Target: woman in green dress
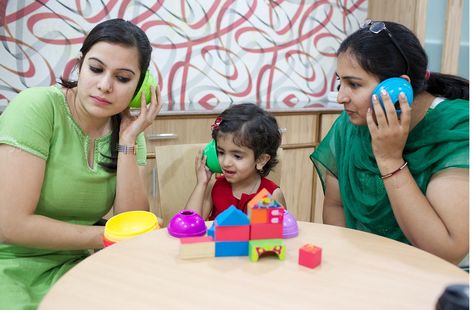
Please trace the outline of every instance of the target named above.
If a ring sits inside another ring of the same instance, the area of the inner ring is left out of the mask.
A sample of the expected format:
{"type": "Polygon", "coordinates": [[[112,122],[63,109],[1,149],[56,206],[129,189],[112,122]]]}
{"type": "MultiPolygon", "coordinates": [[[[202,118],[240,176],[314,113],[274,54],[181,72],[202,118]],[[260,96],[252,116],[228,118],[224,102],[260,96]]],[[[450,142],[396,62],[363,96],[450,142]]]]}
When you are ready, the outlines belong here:
{"type": "Polygon", "coordinates": [[[128,106],[134,95],[139,90],[148,68],[152,49],[146,34],[134,24],[120,19],[112,19],[99,24],[93,28],[84,41],[78,61],[78,81],[61,79],[61,86],[39,87],[31,88],[21,92],[12,100],[0,118],[0,304],[2,309],[35,309],[46,292],[61,276],[90,253],[90,249],[101,249],[104,226],[94,226],[113,206],[116,213],[134,210],[149,210],[144,182],[145,178],[146,148],[143,132],[154,120],[161,107],[159,87],[151,87],[151,102],[147,107],[144,95],[138,117],[131,115],[128,106]]]}
{"type": "Polygon", "coordinates": [[[345,39],[337,51],[337,75],[340,82],[337,100],[345,109],[311,157],[321,179],[325,193],[323,212],[324,223],[343,226],[373,233],[410,244],[456,264],[466,256],[469,246],[469,81],[459,77],[428,71],[428,58],[416,36],[407,28],[397,23],[368,21],[363,27],[345,39]],[[403,93],[398,97],[401,111],[398,115],[389,95],[382,93],[382,103],[372,92],[380,82],[393,77],[400,77],[410,82],[413,89],[414,99],[411,107],[407,101],[407,95],[403,93]]]}

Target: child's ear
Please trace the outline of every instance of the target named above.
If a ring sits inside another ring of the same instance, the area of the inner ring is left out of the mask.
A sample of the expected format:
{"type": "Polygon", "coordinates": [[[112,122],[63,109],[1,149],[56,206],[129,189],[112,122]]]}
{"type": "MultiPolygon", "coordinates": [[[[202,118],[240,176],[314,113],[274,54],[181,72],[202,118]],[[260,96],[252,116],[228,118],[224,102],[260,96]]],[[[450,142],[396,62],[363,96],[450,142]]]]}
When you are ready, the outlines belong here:
{"type": "Polygon", "coordinates": [[[262,153],[256,161],[256,166],[257,170],[262,170],[263,168],[266,164],[271,158],[272,157],[268,154],[264,153],[263,155],[262,153]]]}

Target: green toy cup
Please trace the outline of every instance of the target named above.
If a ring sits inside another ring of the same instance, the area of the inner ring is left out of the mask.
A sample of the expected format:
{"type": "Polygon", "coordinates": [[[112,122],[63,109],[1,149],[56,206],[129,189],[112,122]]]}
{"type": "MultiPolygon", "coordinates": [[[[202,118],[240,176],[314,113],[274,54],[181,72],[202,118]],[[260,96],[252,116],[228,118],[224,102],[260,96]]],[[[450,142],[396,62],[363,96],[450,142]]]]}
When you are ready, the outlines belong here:
{"type": "Polygon", "coordinates": [[[144,91],[147,104],[151,103],[151,95],[150,88],[152,85],[156,87],[157,87],[157,83],[155,79],[148,69],[145,75],[145,77],[139,90],[132,100],[129,105],[132,108],[140,108],[141,106],[141,95],[144,91]]]}
{"type": "Polygon", "coordinates": [[[222,173],[222,170],[219,163],[217,151],[216,142],[213,138],[205,147],[203,153],[207,158],[206,162],[206,166],[210,169],[211,172],[218,173],[222,173]]]}

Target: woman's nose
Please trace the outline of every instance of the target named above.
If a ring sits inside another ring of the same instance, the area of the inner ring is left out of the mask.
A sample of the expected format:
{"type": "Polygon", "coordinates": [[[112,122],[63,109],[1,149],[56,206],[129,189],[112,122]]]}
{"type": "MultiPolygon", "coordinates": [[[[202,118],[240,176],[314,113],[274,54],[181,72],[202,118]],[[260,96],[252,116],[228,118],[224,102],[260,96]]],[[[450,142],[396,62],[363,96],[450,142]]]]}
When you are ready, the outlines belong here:
{"type": "Polygon", "coordinates": [[[337,97],[337,102],[340,104],[344,104],[348,102],[349,102],[350,99],[349,98],[342,89],[342,87],[341,87],[338,92],[337,97]]]}
{"type": "Polygon", "coordinates": [[[110,92],[112,87],[111,78],[109,75],[105,74],[104,74],[99,81],[98,85],[98,89],[102,91],[103,92],[110,92]]]}

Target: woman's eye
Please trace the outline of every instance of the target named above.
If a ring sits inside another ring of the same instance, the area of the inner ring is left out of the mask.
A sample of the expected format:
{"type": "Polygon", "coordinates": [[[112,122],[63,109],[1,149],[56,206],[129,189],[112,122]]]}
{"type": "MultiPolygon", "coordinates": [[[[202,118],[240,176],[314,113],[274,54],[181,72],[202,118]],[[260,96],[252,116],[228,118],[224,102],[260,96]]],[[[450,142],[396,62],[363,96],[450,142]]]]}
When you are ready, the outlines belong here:
{"type": "Polygon", "coordinates": [[[130,81],[131,79],[127,77],[125,77],[117,76],[117,80],[122,83],[126,83],[130,81]]]}
{"type": "Polygon", "coordinates": [[[349,83],[349,86],[354,89],[358,88],[360,85],[358,83],[354,83],[353,82],[349,83]]]}
{"type": "Polygon", "coordinates": [[[92,66],[89,66],[90,70],[91,71],[95,73],[101,73],[103,70],[101,68],[92,66]]]}

